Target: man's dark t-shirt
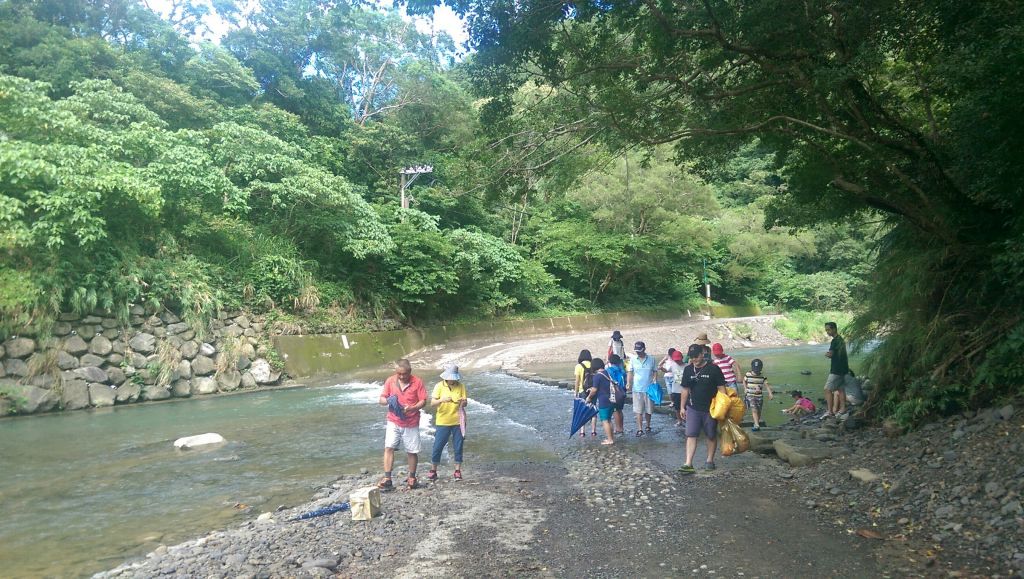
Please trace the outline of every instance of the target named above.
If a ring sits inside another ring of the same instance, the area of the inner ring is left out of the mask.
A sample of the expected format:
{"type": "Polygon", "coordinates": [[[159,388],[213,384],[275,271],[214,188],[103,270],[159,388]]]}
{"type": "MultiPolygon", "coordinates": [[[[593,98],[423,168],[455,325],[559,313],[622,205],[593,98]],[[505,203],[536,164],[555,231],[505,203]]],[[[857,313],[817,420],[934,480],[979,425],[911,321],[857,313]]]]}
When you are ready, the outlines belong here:
{"type": "Polygon", "coordinates": [[[712,363],[707,363],[697,370],[691,363],[684,368],[681,386],[690,391],[686,405],[703,412],[709,412],[711,403],[720,386],[726,386],[724,375],[719,367],[712,363]]]}
{"type": "Polygon", "coordinates": [[[837,335],[832,339],[829,350],[832,354],[831,358],[830,373],[844,376],[849,373],[849,367],[847,351],[843,338],[837,335]]]}

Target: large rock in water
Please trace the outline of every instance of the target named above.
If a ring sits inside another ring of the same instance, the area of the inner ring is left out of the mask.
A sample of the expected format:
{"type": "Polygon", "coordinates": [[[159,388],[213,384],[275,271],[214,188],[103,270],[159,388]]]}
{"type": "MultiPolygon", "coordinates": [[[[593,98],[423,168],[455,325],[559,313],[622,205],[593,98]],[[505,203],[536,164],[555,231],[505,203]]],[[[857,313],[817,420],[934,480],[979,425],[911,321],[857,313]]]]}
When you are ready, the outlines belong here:
{"type": "Polygon", "coordinates": [[[89,400],[92,406],[101,407],[113,406],[116,398],[116,390],[106,385],[93,383],[88,385],[89,400]]]}
{"type": "Polygon", "coordinates": [[[59,397],[53,390],[45,389],[30,385],[22,385],[12,381],[0,380],[0,387],[11,394],[16,411],[21,414],[28,414],[52,411],[59,402],[59,397]]]}
{"type": "Polygon", "coordinates": [[[61,405],[64,410],[75,410],[85,408],[89,406],[90,400],[88,385],[84,380],[73,380],[67,381],[63,384],[61,399],[61,405]]]}
{"type": "Polygon", "coordinates": [[[216,433],[206,433],[206,434],[190,436],[177,439],[174,443],[175,448],[186,450],[201,446],[222,443],[226,440],[220,435],[216,433]]]}
{"type": "Polygon", "coordinates": [[[241,373],[234,369],[229,369],[216,377],[220,390],[226,392],[238,389],[241,381],[241,373]]]}
{"type": "Polygon", "coordinates": [[[4,347],[6,352],[6,356],[10,358],[26,358],[34,352],[36,344],[34,340],[20,337],[11,339],[4,343],[4,347]]]}
{"type": "Polygon", "coordinates": [[[201,395],[211,394],[217,392],[217,383],[215,379],[211,377],[199,377],[192,380],[193,393],[201,395]]]}
{"type": "Polygon", "coordinates": [[[166,387],[155,385],[144,385],[144,386],[140,395],[140,400],[147,401],[163,400],[171,397],[170,391],[166,387]]]}
{"type": "Polygon", "coordinates": [[[141,386],[134,382],[126,382],[117,388],[115,400],[119,403],[126,403],[135,402],[141,394],[141,386]]]}
{"type": "Polygon", "coordinates": [[[276,382],[280,377],[280,372],[274,372],[270,364],[266,359],[261,358],[254,361],[250,367],[249,371],[255,380],[257,384],[270,384],[276,382]]]}
{"type": "Polygon", "coordinates": [[[192,393],[192,387],[190,379],[178,379],[173,382],[171,386],[171,395],[174,397],[189,397],[192,393]]]}

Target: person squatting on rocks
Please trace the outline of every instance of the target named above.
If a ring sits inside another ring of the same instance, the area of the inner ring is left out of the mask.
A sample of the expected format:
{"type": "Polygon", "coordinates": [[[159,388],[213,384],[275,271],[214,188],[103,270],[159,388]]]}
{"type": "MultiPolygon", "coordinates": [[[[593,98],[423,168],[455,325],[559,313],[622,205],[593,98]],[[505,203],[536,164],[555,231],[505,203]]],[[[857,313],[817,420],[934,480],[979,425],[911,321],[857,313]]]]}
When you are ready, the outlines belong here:
{"type": "Polygon", "coordinates": [[[770,386],[767,381],[767,377],[763,373],[763,364],[762,360],[754,358],[751,362],[751,370],[746,373],[743,380],[745,401],[747,406],[751,411],[753,422],[752,431],[759,431],[761,422],[761,413],[763,406],[763,396],[766,391],[769,400],[772,400],[774,396],[770,386]]]}
{"type": "Polygon", "coordinates": [[[847,404],[844,388],[844,384],[849,371],[848,356],[844,340],[838,333],[836,322],[826,322],[824,326],[826,333],[832,338],[829,349],[824,355],[830,359],[830,370],[825,386],[825,397],[827,405],[827,411],[821,419],[838,416],[845,413],[847,404]]]}
{"type": "Polygon", "coordinates": [[[464,439],[458,413],[466,406],[468,400],[465,386],[461,382],[461,376],[458,366],[451,364],[445,366],[439,381],[433,389],[430,402],[431,406],[437,408],[435,420],[435,438],[432,451],[431,467],[427,477],[431,482],[438,478],[437,471],[442,453],[450,438],[452,442],[452,451],[455,469],[452,475],[456,481],[462,480],[462,468],[464,439]]]}
{"type": "Polygon", "coordinates": [[[378,484],[378,488],[385,491],[393,490],[392,471],[395,451],[401,443],[406,452],[409,475],[406,482],[409,489],[417,488],[416,473],[420,443],[419,425],[420,421],[420,410],[425,406],[427,399],[424,385],[421,379],[413,375],[410,362],[406,359],[398,359],[395,364],[395,374],[386,379],[379,400],[379,405],[388,406],[383,464],[384,476],[378,484]]]}
{"type": "Polygon", "coordinates": [[[741,371],[738,363],[730,356],[725,354],[723,346],[719,343],[715,343],[711,347],[712,356],[711,361],[722,370],[726,383],[727,387],[737,389],[737,379],[741,371]]]}
{"type": "Polygon", "coordinates": [[[691,362],[684,369],[682,377],[683,391],[681,401],[686,411],[686,447],[685,464],[678,470],[682,474],[692,474],[696,471],[692,465],[698,438],[702,431],[707,439],[707,456],[704,468],[715,469],[714,458],[717,447],[717,422],[710,414],[711,403],[717,393],[726,393],[726,385],[725,378],[720,368],[706,360],[704,347],[696,343],[689,346],[688,355],[691,362]]]}
{"type": "Polygon", "coordinates": [[[794,419],[804,416],[812,414],[816,411],[816,407],[811,400],[803,396],[802,392],[798,390],[793,390],[790,393],[795,402],[792,406],[781,411],[784,413],[793,415],[794,419]]]}
{"type": "MultiPolygon", "coordinates": [[[[616,354],[612,354],[609,358],[605,371],[613,381],[624,389],[627,383],[627,378],[622,358],[616,354]]],[[[624,433],[624,424],[623,413],[625,402],[625,396],[617,398],[613,406],[613,420],[614,434],[621,435],[624,433]]]]}
{"type": "MultiPolygon", "coordinates": [[[[592,365],[592,355],[589,350],[585,349],[579,352],[577,364],[574,369],[574,396],[579,397],[583,396],[590,383],[590,378],[593,372],[592,365]]],[[[592,436],[596,436],[596,416],[591,422],[592,436]]],[[[580,430],[580,437],[585,437],[585,427],[580,430]]]]}
{"type": "Polygon", "coordinates": [[[604,445],[610,445],[614,444],[613,432],[611,419],[614,407],[610,400],[610,393],[612,385],[610,375],[606,372],[603,360],[597,358],[592,360],[592,367],[594,371],[591,377],[591,385],[587,392],[586,400],[588,404],[597,398],[598,415],[605,433],[605,439],[600,443],[604,445]]]}
{"type": "Polygon", "coordinates": [[[653,405],[646,390],[655,380],[657,368],[654,358],[646,354],[646,346],[644,342],[638,340],[634,345],[634,351],[636,355],[632,360],[629,368],[626,387],[627,391],[632,391],[632,403],[637,425],[636,437],[640,437],[651,432],[651,419],[653,411],[653,405]],[[646,420],[646,428],[643,426],[646,420]]]}

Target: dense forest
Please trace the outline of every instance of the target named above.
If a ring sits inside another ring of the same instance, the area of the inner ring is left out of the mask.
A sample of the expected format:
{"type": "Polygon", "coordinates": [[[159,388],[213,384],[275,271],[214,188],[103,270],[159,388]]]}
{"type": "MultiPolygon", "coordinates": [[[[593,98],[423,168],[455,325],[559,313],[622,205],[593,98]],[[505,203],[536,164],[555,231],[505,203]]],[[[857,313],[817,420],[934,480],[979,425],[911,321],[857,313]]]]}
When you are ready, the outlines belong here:
{"type": "MultiPolygon", "coordinates": [[[[1008,363],[1024,349],[1021,309],[1024,278],[1019,105],[1024,92],[1021,8],[1011,3],[875,2],[842,8],[827,2],[666,2],[570,4],[548,0],[450,2],[470,25],[470,44],[461,48],[443,33],[420,31],[405,13],[356,3],[297,0],[178,2],[162,17],[134,0],[7,0],[0,2],[0,316],[5,333],[32,325],[41,332],[60,310],[108,310],[126,317],[129,303],[161,303],[199,326],[222,308],[267,312],[307,332],[390,327],[493,316],[695,305],[701,302],[704,275],[720,303],[857,312],[854,338],[886,337],[871,367],[882,393],[875,409],[908,421],[989,401],[1024,377],[1008,363]],[[400,206],[400,171],[429,165],[406,189],[410,207],[400,206]],[[212,17],[229,25],[215,43],[197,40],[212,17]]],[[[408,14],[429,13],[435,2],[405,5],[408,14]]]]}

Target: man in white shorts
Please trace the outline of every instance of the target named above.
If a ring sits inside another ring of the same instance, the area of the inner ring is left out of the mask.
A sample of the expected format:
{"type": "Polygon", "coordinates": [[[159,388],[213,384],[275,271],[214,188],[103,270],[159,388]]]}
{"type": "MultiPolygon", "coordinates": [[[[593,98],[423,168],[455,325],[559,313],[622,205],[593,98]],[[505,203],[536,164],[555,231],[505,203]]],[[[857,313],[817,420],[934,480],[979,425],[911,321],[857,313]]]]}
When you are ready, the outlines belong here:
{"type": "Polygon", "coordinates": [[[633,346],[636,356],[632,359],[627,377],[627,391],[632,391],[632,404],[637,423],[636,437],[640,437],[647,433],[651,433],[651,418],[653,411],[653,405],[647,393],[647,389],[655,380],[657,365],[653,357],[646,354],[645,342],[639,341],[633,346]],[[646,429],[644,425],[644,419],[646,419],[646,429]]]}
{"type": "Polygon", "coordinates": [[[384,477],[377,485],[383,491],[393,490],[392,471],[395,451],[401,444],[406,450],[409,475],[406,482],[409,489],[417,488],[416,472],[420,442],[419,424],[420,420],[420,410],[426,404],[427,398],[425,387],[421,379],[412,375],[410,362],[406,359],[400,359],[395,362],[395,373],[385,381],[379,400],[379,404],[388,407],[383,465],[384,469],[384,477]]]}

